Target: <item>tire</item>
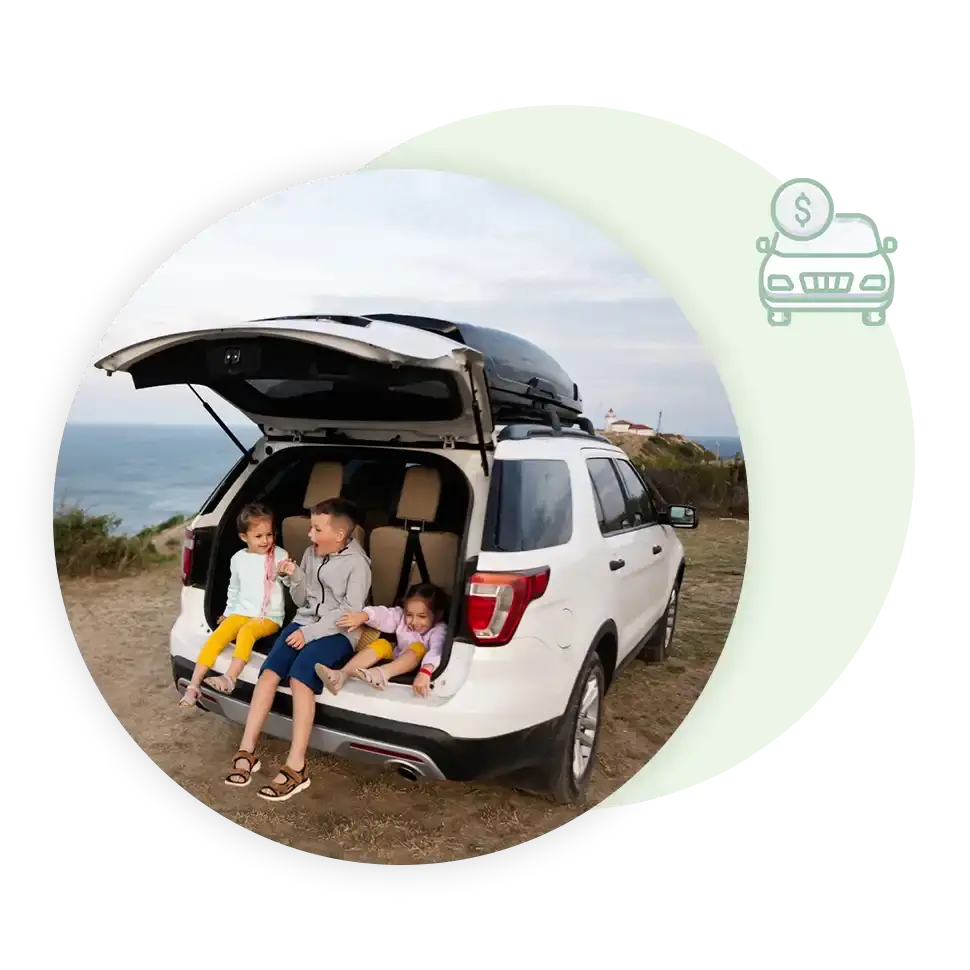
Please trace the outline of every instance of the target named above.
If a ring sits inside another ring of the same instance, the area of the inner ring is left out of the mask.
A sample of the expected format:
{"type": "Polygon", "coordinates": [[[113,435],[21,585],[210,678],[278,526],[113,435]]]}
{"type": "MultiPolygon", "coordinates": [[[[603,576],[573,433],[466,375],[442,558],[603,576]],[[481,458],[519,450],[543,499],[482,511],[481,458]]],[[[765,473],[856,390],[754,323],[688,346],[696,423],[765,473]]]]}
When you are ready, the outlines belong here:
{"type": "Polygon", "coordinates": [[[639,657],[646,662],[661,663],[668,659],[670,646],[674,638],[679,600],[680,583],[678,581],[673,587],[664,613],[654,632],[644,645],[639,657]]]}
{"type": "Polygon", "coordinates": [[[563,719],[563,727],[552,755],[554,770],[545,792],[558,804],[571,804],[583,798],[596,760],[604,711],[605,677],[602,661],[594,649],[587,658],[580,672],[563,719]],[[579,749],[587,753],[584,761],[579,756],[579,749]],[[588,723],[580,725],[580,718],[584,715],[588,723]],[[580,733],[586,741],[580,743],[580,733]],[[594,710],[588,709],[591,701],[594,710]]]}

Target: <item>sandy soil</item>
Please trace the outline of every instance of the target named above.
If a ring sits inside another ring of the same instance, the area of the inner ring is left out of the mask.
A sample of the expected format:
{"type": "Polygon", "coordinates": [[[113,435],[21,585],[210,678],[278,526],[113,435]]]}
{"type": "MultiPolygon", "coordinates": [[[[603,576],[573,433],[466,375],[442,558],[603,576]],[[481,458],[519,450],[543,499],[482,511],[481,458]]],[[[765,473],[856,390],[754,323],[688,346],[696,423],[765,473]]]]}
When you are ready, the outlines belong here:
{"type": "MultiPolygon", "coordinates": [[[[631,664],[614,684],[608,696],[598,761],[585,805],[562,807],[542,799],[490,784],[411,782],[381,769],[310,753],[312,787],[286,804],[268,805],[255,796],[255,784],[242,792],[228,788],[222,781],[239,740],[239,728],[214,715],[179,709],[169,666],[168,633],[178,608],[178,564],[165,564],[136,576],[117,579],[74,579],[61,582],[65,605],[82,654],[106,701],[138,744],[171,777],[200,800],[233,821],[278,842],[327,856],[371,862],[414,863],[446,861],[483,854],[518,844],[556,828],[606,797],[639,770],[669,737],[699,695],[721,651],[735,611],[742,581],[747,541],[747,523],[707,517],[696,531],[680,533],[689,559],[673,656],[663,665],[631,664]]],[[[285,743],[266,738],[261,775],[268,780],[286,752],[285,743]]]]}

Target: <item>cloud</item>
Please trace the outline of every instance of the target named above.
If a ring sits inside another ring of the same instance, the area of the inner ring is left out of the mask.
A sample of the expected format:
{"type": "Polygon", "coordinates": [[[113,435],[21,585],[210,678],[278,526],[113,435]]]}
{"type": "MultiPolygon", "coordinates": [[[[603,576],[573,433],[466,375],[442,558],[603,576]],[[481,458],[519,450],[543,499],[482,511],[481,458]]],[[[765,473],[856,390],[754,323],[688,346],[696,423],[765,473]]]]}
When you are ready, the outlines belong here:
{"type": "MultiPolygon", "coordinates": [[[[608,406],[650,424],[662,407],[665,427],[692,433],[734,434],[734,421],[723,389],[692,328],[677,306],[641,266],[603,234],[569,213],[527,194],[489,181],[436,172],[392,171],[354,174],[295,187],[236,211],[186,244],[145,283],[117,318],[101,344],[100,355],[150,336],[202,327],[232,326],[257,317],[307,313],[409,312],[472,322],[516,332],[551,352],[580,385],[589,413],[598,421],[608,406]]],[[[110,389],[103,375],[91,373],[81,383],[71,420],[161,422],[207,420],[198,404],[184,388],[134,392],[127,377],[118,375],[110,389]]]]}

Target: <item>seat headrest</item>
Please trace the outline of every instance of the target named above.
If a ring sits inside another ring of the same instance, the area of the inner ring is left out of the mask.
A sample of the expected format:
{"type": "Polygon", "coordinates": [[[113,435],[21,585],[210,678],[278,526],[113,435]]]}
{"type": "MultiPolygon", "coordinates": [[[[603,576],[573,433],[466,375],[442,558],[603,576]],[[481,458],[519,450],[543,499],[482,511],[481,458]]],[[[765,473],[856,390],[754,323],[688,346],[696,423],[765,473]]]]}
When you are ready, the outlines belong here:
{"type": "Polygon", "coordinates": [[[313,465],[307,486],[304,501],[304,507],[310,509],[313,505],[330,498],[338,497],[341,493],[342,488],[343,466],[338,462],[320,462],[313,465]]]}
{"type": "Polygon", "coordinates": [[[437,470],[426,467],[410,467],[406,472],[397,508],[397,515],[399,519],[417,522],[432,522],[436,518],[441,492],[441,479],[437,470]]]}

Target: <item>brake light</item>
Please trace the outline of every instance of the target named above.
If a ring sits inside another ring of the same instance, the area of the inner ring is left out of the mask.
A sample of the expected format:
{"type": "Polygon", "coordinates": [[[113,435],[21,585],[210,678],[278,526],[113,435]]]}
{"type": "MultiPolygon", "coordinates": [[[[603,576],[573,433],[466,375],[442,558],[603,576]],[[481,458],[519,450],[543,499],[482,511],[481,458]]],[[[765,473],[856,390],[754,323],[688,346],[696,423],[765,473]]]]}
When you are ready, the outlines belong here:
{"type": "Polygon", "coordinates": [[[182,546],[181,575],[181,580],[184,585],[188,585],[192,571],[194,548],[194,532],[190,529],[186,529],[184,534],[182,546]]]}
{"type": "Polygon", "coordinates": [[[466,613],[469,630],[476,643],[481,646],[499,646],[507,644],[514,635],[527,606],[546,592],[551,572],[547,566],[540,569],[518,572],[496,573],[475,573],[468,582],[466,593],[466,613]]]}

